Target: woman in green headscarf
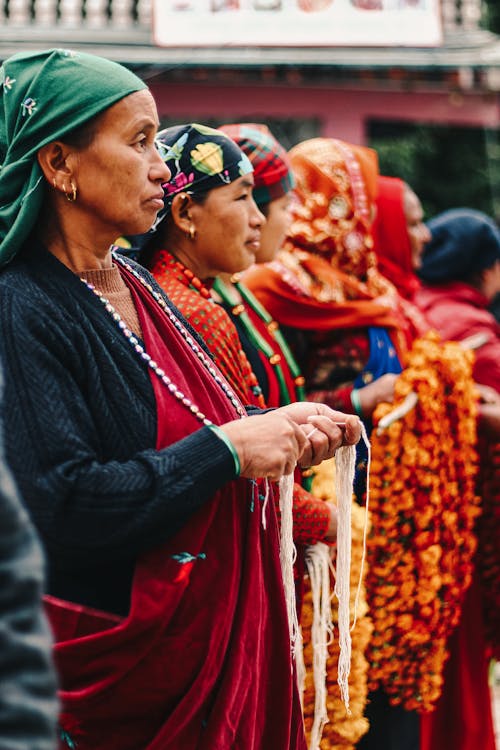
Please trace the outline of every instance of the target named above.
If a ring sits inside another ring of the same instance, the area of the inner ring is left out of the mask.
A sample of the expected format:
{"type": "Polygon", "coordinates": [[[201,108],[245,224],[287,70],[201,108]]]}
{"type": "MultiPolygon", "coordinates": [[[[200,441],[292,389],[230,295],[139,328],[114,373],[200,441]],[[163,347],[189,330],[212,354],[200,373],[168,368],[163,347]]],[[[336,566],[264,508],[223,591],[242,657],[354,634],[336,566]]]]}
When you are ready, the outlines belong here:
{"type": "MultiPolygon", "coordinates": [[[[128,95],[140,91],[147,93],[145,83],[124,67],[101,58],[60,48],[50,51],[16,55],[8,59],[0,70],[0,86],[2,93],[0,108],[0,264],[5,265],[14,257],[36,223],[47,185],[37,156],[38,151],[47,144],[71,133],[128,95]]],[[[69,181],[58,186],[61,191],[64,186],[70,199],[72,189],[69,181]]]]}
{"type": "Polygon", "coordinates": [[[110,244],[121,234],[140,234],[150,229],[163,205],[163,186],[171,174],[155,147],[158,119],[155,102],[143,82],[122,66],[87,54],[51,50],[9,58],[0,70],[0,354],[5,365],[5,454],[46,546],[49,566],[46,605],[56,640],[55,657],[62,687],[61,746],[88,750],[160,750],[237,747],[243,750],[303,750],[305,746],[298,697],[292,678],[290,644],[282,637],[288,627],[273,503],[254,513],[266,491],[264,476],[275,479],[292,471],[296,462],[311,464],[330,456],[341,443],[359,440],[358,421],[316,404],[299,404],[251,417],[209,357],[203,345],[144,268],[111,253],[110,244]],[[344,436],[335,421],[347,421],[344,436]]]}

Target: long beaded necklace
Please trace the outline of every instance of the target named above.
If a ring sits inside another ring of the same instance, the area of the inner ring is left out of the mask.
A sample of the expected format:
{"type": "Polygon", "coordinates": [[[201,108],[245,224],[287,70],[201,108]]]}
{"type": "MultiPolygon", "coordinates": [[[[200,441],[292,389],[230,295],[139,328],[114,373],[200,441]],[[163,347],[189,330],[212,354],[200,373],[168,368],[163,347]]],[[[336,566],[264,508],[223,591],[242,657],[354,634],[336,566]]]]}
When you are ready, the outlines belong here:
{"type": "MultiPolygon", "coordinates": [[[[128,327],[114,307],[104,295],[89,282],[81,276],[81,280],[87,287],[96,296],[113,319],[136,353],[155,374],[173,396],[187,408],[202,424],[209,426],[214,423],[175,385],[171,379],[149,355],[141,342],[128,327]]],[[[118,253],[112,251],[112,258],[134,276],[150,294],[167,315],[169,319],[205,368],[215,381],[235,408],[241,418],[247,416],[245,410],[226,381],[219,373],[203,350],[196,342],[178,319],[160,294],[118,253]]]]}
{"type": "Polygon", "coordinates": [[[282,359],[280,354],[276,353],[271,346],[253,325],[244,305],[233,297],[230,289],[219,279],[215,280],[213,288],[218,293],[225,303],[231,306],[233,314],[238,317],[254,346],[264,354],[274,369],[278,382],[282,404],[287,404],[294,400],[305,400],[305,380],[291,351],[276,322],[248,288],[240,282],[239,274],[235,274],[231,280],[244,301],[258,316],[265,324],[267,329],[276,342],[282,353],[293,377],[296,393],[294,398],[289,391],[281,363],[282,359]]]}

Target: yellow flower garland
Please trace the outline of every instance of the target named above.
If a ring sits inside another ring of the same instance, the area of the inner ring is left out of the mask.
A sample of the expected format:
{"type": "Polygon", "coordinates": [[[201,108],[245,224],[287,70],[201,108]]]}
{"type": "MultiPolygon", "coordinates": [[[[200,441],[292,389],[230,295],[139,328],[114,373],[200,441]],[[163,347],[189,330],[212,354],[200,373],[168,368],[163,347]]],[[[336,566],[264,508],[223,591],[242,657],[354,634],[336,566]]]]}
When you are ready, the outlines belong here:
{"type": "MultiPolygon", "coordinates": [[[[320,744],[321,750],[353,750],[355,745],[368,729],[368,721],[364,716],[367,694],[367,676],[368,664],[364,655],[372,630],[371,621],[367,614],[368,609],[363,587],[358,606],[357,623],[352,633],[352,647],[351,670],[349,678],[350,705],[351,715],[347,715],[337,682],[337,674],[339,647],[335,630],[334,639],[329,648],[329,657],[327,663],[327,706],[329,721],[325,726],[320,744]]],[[[313,614],[311,592],[306,583],[306,587],[301,616],[301,621],[304,643],[304,659],[307,670],[303,700],[306,731],[309,736],[314,716],[314,702],[315,698],[312,669],[313,657],[311,639],[311,629],[313,614]]],[[[352,558],[350,582],[351,586],[351,618],[353,614],[354,601],[359,579],[362,554],[365,511],[353,501],[352,514],[352,558]]],[[[312,489],[314,495],[322,499],[334,501],[334,463],[328,460],[316,469],[312,489]]],[[[332,617],[335,629],[338,623],[336,599],[332,598],[332,617]]]]}
{"type": "Polygon", "coordinates": [[[472,559],[476,546],[474,523],[479,511],[479,499],[475,492],[478,463],[476,449],[476,399],[472,377],[473,353],[464,351],[457,343],[442,343],[437,334],[431,333],[414,343],[403,372],[396,383],[394,404],[380,404],[374,415],[374,424],[400,404],[412,390],[418,395],[417,405],[411,412],[378,435],[376,427],[372,434],[372,460],[370,484],[370,503],[372,530],[368,543],[367,593],[374,629],[367,651],[370,667],[370,690],[383,686],[392,704],[423,712],[432,710],[441,692],[443,667],[447,657],[446,645],[449,635],[458,623],[464,594],[471,581],[472,559]]]}

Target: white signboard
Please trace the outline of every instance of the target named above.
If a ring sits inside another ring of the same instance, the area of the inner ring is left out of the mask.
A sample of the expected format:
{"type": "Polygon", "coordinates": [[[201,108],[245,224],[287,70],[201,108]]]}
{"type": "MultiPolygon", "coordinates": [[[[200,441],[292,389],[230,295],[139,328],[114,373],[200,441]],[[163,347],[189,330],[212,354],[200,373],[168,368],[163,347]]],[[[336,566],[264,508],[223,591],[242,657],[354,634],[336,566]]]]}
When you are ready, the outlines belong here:
{"type": "Polygon", "coordinates": [[[442,38],[439,0],[154,0],[154,39],[156,44],[163,47],[196,46],[366,46],[435,46],[442,43],[442,38]]]}

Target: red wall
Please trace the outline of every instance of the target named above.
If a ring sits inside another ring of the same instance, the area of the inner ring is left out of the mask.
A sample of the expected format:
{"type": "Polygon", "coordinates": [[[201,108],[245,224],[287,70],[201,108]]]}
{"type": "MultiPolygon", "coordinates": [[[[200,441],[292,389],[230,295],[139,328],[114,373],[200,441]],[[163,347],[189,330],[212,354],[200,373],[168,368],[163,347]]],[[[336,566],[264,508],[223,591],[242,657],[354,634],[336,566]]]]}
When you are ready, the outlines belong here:
{"type": "Polygon", "coordinates": [[[241,86],[212,84],[151,84],[151,89],[156,99],[161,116],[167,116],[184,121],[210,117],[223,121],[229,118],[250,118],[264,121],[268,118],[292,118],[317,117],[321,123],[322,135],[338,137],[356,143],[364,143],[366,124],[370,119],[451,124],[459,126],[482,126],[495,128],[500,127],[500,96],[492,94],[433,92],[362,91],[346,90],[322,87],[288,86],[241,86]]]}

